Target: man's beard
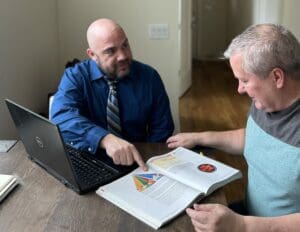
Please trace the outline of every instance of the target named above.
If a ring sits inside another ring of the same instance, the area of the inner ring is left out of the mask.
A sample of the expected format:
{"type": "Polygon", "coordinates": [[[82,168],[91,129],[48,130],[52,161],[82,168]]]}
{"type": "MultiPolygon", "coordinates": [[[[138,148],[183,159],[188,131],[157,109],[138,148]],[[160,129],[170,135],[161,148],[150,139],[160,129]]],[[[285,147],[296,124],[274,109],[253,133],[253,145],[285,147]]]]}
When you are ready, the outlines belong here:
{"type": "Polygon", "coordinates": [[[108,77],[113,79],[117,79],[122,78],[130,73],[131,63],[132,65],[132,61],[131,59],[128,59],[121,61],[114,65],[112,69],[103,68],[103,67],[99,61],[97,63],[103,73],[108,77]],[[128,67],[127,70],[121,71],[121,74],[120,71],[118,73],[118,66],[123,64],[127,64],[128,67]]]}

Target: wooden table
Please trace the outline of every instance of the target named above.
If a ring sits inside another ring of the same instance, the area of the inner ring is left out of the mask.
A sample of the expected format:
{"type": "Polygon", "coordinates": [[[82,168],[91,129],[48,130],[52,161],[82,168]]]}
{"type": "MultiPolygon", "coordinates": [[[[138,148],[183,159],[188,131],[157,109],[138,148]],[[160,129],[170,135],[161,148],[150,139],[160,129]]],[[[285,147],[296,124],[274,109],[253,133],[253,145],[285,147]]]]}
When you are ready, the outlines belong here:
{"type": "MultiPolygon", "coordinates": [[[[34,232],[47,231],[51,232],[64,231],[123,231],[129,232],[134,231],[154,231],[152,228],[100,197],[93,192],[85,195],[80,195],[67,188],[56,179],[50,175],[37,165],[28,159],[24,148],[22,142],[18,142],[8,153],[0,153],[0,173],[5,174],[14,174],[20,177],[21,183],[0,205],[0,231],[11,232],[27,231],[34,232]]],[[[184,213],[170,223],[162,227],[159,231],[194,231],[188,216],[184,213]]],[[[154,155],[162,154],[168,151],[166,144],[144,144],[136,144],[139,151],[146,159],[154,155]]],[[[214,202],[226,204],[226,200],[222,189],[215,192],[203,200],[205,202],[214,202]]]]}

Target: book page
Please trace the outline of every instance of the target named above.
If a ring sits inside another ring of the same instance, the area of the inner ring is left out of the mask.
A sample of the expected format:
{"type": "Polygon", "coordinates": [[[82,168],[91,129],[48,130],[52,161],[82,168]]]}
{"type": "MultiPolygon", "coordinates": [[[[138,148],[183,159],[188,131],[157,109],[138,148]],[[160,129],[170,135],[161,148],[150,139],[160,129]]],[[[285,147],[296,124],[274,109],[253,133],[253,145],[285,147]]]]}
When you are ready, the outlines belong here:
{"type": "Polygon", "coordinates": [[[230,167],[217,161],[196,153],[187,149],[183,148],[178,148],[169,153],[164,155],[153,157],[148,160],[147,164],[152,168],[163,174],[168,176],[171,178],[181,182],[207,194],[216,188],[221,186],[235,178],[241,177],[241,173],[236,169],[230,167]]]}
{"type": "Polygon", "coordinates": [[[190,203],[200,195],[200,192],[156,172],[150,168],[147,172],[137,169],[131,173],[107,185],[101,187],[97,190],[97,194],[103,197],[144,222],[156,229],[166,222],[170,220],[188,207],[190,203]]]}
{"type": "Polygon", "coordinates": [[[17,140],[0,140],[0,152],[9,152],[9,151],[17,142],[17,140]]]}
{"type": "Polygon", "coordinates": [[[16,177],[12,175],[10,175],[0,174],[0,202],[4,199],[9,192],[18,184],[18,181],[16,177]]]}

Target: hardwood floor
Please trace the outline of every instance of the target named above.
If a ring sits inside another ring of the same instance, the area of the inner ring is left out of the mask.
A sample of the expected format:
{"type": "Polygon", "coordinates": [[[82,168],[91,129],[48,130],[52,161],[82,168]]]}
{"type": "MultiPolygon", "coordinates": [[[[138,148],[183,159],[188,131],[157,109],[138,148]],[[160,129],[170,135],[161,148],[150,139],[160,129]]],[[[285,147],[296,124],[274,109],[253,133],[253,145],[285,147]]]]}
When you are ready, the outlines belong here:
{"type": "MultiPolygon", "coordinates": [[[[230,130],[245,127],[247,115],[250,103],[249,98],[245,95],[240,95],[237,93],[238,81],[234,78],[228,63],[224,61],[213,61],[208,62],[195,62],[193,68],[192,87],[181,97],[179,104],[181,131],[184,132],[196,132],[208,130],[230,130]]],[[[220,151],[216,151],[215,155],[223,162],[241,170],[243,173],[243,179],[228,184],[225,188],[225,192],[228,202],[229,203],[243,199],[245,194],[247,166],[243,157],[230,155],[220,151]]]]}

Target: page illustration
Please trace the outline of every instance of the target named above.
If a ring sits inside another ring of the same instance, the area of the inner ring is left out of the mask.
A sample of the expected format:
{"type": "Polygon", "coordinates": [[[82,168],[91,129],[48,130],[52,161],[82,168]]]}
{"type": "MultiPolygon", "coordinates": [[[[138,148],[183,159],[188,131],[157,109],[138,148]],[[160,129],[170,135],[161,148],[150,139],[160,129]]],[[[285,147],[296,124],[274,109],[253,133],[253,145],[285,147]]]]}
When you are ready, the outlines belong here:
{"type": "Polygon", "coordinates": [[[157,159],[153,159],[151,162],[155,165],[163,169],[169,169],[171,167],[179,165],[184,163],[186,162],[180,159],[180,158],[175,156],[175,155],[171,153],[163,157],[161,157],[157,159]]]}
{"type": "Polygon", "coordinates": [[[202,163],[204,164],[200,164],[198,167],[199,170],[203,172],[210,173],[211,173],[215,171],[216,171],[216,166],[213,165],[208,163],[202,163]]]}
{"type": "Polygon", "coordinates": [[[133,175],[134,184],[135,184],[137,190],[140,192],[144,191],[146,189],[152,185],[158,180],[162,177],[162,175],[157,173],[144,173],[140,174],[137,174],[133,175]]]}

